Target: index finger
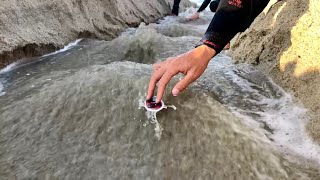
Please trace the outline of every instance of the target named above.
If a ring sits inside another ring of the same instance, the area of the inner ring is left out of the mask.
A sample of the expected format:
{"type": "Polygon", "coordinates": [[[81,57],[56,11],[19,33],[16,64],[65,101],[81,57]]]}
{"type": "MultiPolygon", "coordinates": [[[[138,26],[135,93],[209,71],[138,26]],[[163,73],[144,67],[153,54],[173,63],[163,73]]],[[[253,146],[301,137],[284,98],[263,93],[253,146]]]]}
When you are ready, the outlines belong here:
{"type": "Polygon", "coordinates": [[[169,82],[172,78],[174,76],[178,73],[180,72],[173,73],[169,73],[169,71],[166,71],[162,77],[161,78],[159,82],[158,88],[156,101],[157,103],[161,101],[162,98],[166,87],[169,82]]]}
{"type": "Polygon", "coordinates": [[[160,69],[158,70],[153,72],[153,73],[150,79],[147,92],[147,100],[151,99],[153,95],[154,91],[155,88],[157,83],[161,78],[164,72],[164,70],[160,69]]]}

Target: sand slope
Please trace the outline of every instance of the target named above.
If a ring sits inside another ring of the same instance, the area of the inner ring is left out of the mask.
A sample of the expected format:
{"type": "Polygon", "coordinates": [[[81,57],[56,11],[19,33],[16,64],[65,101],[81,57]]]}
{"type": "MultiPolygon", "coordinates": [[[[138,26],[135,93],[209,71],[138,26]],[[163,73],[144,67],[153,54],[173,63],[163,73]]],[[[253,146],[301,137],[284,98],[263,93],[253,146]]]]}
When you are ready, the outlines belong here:
{"type": "Polygon", "coordinates": [[[275,3],[269,10],[267,9],[261,14],[247,31],[239,35],[234,39],[234,43],[230,52],[231,56],[238,62],[243,62],[255,64],[259,68],[271,76],[274,80],[288,91],[292,92],[307,108],[311,110],[311,121],[307,127],[312,136],[320,143],[320,60],[319,56],[320,52],[320,0],[286,0],[275,3]]]}

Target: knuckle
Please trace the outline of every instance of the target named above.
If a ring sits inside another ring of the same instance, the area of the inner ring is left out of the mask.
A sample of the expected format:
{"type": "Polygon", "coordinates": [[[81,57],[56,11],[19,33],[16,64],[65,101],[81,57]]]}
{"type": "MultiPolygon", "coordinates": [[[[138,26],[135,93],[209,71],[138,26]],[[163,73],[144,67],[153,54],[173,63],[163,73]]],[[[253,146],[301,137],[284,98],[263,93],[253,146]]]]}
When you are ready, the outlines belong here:
{"type": "Polygon", "coordinates": [[[157,80],[157,76],[154,74],[153,74],[150,79],[151,82],[156,82],[157,80]]]}
{"type": "Polygon", "coordinates": [[[166,72],[168,77],[169,75],[170,77],[174,75],[176,71],[175,69],[168,69],[166,72]]]}
{"type": "Polygon", "coordinates": [[[189,79],[194,80],[195,80],[199,77],[198,73],[197,73],[193,71],[191,73],[190,71],[189,79]]]}
{"type": "Polygon", "coordinates": [[[153,68],[152,71],[154,75],[157,71],[159,69],[157,68],[153,68]]]}
{"type": "Polygon", "coordinates": [[[152,65],[153,69],[157,69],[155,68],[159,67],[159,64],[157,63],[152,65]]]}
{"type": "Polygon", "coordinates": [[[178,73],[179,71],[180,73],[179,66],[173,64],[170,66],[171,67],[167,69],[167,73],[171,75],[174,75],[178,73]]]}

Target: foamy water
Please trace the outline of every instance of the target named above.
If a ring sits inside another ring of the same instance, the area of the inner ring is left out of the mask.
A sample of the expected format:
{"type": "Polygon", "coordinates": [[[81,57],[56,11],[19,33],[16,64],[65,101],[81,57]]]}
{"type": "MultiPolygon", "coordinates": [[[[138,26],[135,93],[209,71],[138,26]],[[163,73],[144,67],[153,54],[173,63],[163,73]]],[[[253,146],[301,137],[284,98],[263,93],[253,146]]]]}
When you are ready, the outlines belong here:
{"type": "Polygon", "coordinates": [[[203,0],[191,0],[189,1],[194,2],[199,6],[203,3],[203,0]]]}
{"type": "MultiPolygon", "coordinates": [[[[157,118],[157,112],[154,112],[148,111],[146,107],[144,102],[145,100],[145,96],[141,97],[140,97],[138,101],[138,109],[146,109],[146,116],[148,120],[145,122],[144,122],[143,126],[145,127],[150,124],[153,124],[154,126],[155,136],[159,141],[161,138],[161,136],[164,129],[162,128],[160,123],[159,122],[157,118]]],[[[173,105],[164,105],[163,109],[170,109],[177,110],[177,107],[173,105]]]]}
{"type": "Polygon", "coordinates": [[[13,63],[0,70],[0,74],[2,74],[8,72],[14,68],[17,64],[18,63],[13,63]]]}
{"type": "Polygon", "coordinates": [[[300,104],[294,103],[292,96],[285,91],[262,73],[255,69],[255,68],[245,64],[234,65],[229,57],[226,57],[210,63],[208,68],[213,70],[202,77],[205,82],[209,81],[210,77],[217,76],[210,85],[201,85],[205,86],[215,93],[219,94],[219,99],[225,103],[232,110],[234,114],[241,118],[245,124],[254,129],[262,134],[273,143],[286,155],[290,155],[292,157],[297,156],[299,160],[302,156],[303,157],[320,164],[320,146],[312,141],[306,132],[305,126],[308,121],[307,110],[300,104]],[[221,85],[226,79],[230,82],[226,84],[221,85]],[[222,88],[226,91],[222,94],[219,92],[222,88]],[[233,98],[236,93],[239,97],[233,98]]]}

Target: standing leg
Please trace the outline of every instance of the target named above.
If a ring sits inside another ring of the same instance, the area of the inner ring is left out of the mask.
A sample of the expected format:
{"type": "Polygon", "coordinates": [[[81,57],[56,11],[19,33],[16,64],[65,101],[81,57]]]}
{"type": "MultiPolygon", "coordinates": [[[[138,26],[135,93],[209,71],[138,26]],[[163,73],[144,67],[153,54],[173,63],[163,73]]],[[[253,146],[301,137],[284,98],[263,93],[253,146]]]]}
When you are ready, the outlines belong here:
{"type": "Polygon", "coordinates": [[[172,14],[173,14],[177,16],[178,16],[179,12],[179,5],[181,0],[174,0],[173,9],[172,10],[172,14]]]}

